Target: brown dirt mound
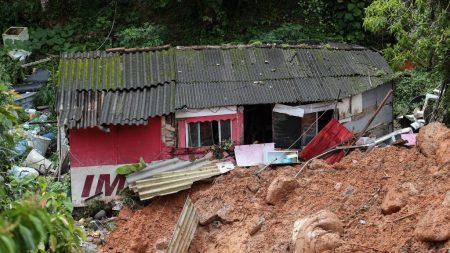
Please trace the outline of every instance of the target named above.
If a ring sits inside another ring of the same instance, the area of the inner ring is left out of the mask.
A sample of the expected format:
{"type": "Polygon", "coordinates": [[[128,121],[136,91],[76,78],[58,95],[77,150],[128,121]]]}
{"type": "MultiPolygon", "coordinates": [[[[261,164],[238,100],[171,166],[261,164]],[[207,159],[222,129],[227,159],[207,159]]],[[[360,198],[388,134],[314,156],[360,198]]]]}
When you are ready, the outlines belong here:
{"type": "MultiPolygon", "coordinates": [[[[253,175],[257,168],[244,169],[237,168],[229,174],[218,177],[210,184],[197,184],[190,191],[190,195],[200,212],[215,213],[220,218],[199,226],[188,252],[293,252],[292,233],[295,221],[326,209],[335,214],[344,225],[344,230],[340,237],[340,244],[332,252],[446,252],[450,247],[450,240],[438,243],[423,242],[415,235],[418,224],[429,212],[442,204],[447,192],[450,191],[450,178],[448,173],[437,176],[432,173],[433,169],[443,167],[434,155],[425,156],[416,148],[388,147],[376,148],[370,152],[354,151],[347,156],[333,168],[303,171],[297,179],[299,186],[289,194],[285,203],[272,205],[267,204],[265,200],[270,183],[277,177],[284,176],[293,177],[300,167],[280,167],[262,172],[260,178],[253,175]],[[389,189],[407,189],[406,204],[397,212],[387,215],[382,214],[381,205],[389,189]]],[[[158,239],[170,237],[189,190],[157,200],[142,210],[134,211],[124,210],[129,219],[118,223],[118,228],[107,237],[103,252],[155,252],[154,244],[158,239]]],[[[434,216],[430,220],[438,220],[444,228],[450,226],[447,219],[438,215],[439,219],[434,216]]]]}

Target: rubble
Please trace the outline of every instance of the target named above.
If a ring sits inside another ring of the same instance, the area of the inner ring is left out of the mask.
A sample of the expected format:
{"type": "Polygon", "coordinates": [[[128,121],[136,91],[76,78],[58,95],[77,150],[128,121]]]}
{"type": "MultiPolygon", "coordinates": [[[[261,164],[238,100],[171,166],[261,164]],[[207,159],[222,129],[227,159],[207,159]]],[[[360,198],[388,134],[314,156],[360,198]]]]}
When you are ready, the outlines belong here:
{"type": "MultiPolygon", "coordinates": [[[[330,169],[322,170],[313,170],[306,168],[296,180],[297,185],[290,190],[290,194],[281,195],[283,200],[270,205],[266,200],[273,182],[292,179],[301,167],[300,165],[277,167],[263,171],[258,178],[254,174],[259,167],[241,168],[237,167],[229,173],[218,176],[213,183],[195,182],[191,189],[156,198],[147,206],[138,210],[122,209],[117,220],[117,229],[106,236],[106,243],[99,248],[104,252],[154,252],[156,243],[164,238],[170,238],[183,206],[184,200],[189,195],[200,214],[215,218],[198,226],[195,236],[190,245],[189,252],[308,252],[300,250],[343,252],[446,252],[450,247],[449,230],[450,224],[448,203],[445,199],[450,189],[450,180],[446,173],[436,178],[429,170],[434,167],[443,172],[445,167],[437,157],[437,152],[425,156],[417,147],[389,146],[387,147],[375,147],[369,152],[353,151],[330,169]],[[381,211],[387,199],[396,200],[399,195],[400,209],[387,215],[381,211]],[[292,229],[297,220],[297,234],[293,239],[292,229]],[[298,230],[299,220],[308,225],[298,230]]],[[[423,139],[421,145],[433,146],[449,139],[423,139]]],[[[425,126],[420,131],[426,131],[429,126],[425,126]]]]}

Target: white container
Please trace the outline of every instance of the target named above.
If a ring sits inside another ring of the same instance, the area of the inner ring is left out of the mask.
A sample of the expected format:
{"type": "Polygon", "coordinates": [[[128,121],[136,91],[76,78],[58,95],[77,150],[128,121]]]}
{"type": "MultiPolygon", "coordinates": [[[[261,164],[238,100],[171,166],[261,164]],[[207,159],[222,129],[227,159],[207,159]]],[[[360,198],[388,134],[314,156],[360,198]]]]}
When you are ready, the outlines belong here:
{"type": "Polygon", "coordinates": [[[30,151],[30,152],[23,163],[24,168],[25,167],[30,167],[35,169],[39,171],[40,173],[44,174],[50,170],[52,170],[51,169],[53,165],[51,161],[47,159],[34,149],[30,151]]]}
{"type": "Polygon", "coordinates": [[[4,45],[11,44],[15,44],[16,41],[28,41],[29,39],[28,27],[9,27],[2,35],[2,37],[4,45]]]}
{"type": "Polygon", "coordinates": [[[42,136],[34,135],[27,141],[28,146],[29,146],[36,150],[39,154],[44,155],[45,155],[46,152],[51,142],[51,139],[42,136]]]}

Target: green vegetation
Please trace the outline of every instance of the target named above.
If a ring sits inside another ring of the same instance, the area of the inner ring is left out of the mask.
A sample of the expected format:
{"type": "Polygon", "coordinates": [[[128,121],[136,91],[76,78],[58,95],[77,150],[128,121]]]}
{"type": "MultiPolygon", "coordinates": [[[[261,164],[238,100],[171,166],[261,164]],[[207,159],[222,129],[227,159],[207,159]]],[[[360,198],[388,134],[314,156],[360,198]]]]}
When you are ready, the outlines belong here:
{"type": "Polygon", "coordinates": [[[350,0],[328,1],[323,0],[303,1],[296,0],[280,1],[264,0],[260,1],[238,0],[223,1],[219,0],[188,1],[168,0],[132,1],[106,1],[94,0],[78,0],[49,1],[44,11],[37,0],[19,0],[17,4],[0,3],[1,13],[11,13],[0,18],[0,27],[3,31],[10,26],[27,26],[30,30],[30,42],[28,48],[45,53],[56,53],[62,51],[76,51],[95,50],[103,44],[103,48],[123,46],[130,47],[154,46],[166,43],[176,45],[213,44],[232,43],[248,43],[253,40],[259,40],[264,42],[277,41],[285,41],[286,32],[295,34],[287,37],[294,42],[306,40],[330,40],[356,42],[361,43],[367,41],[362,25],[365,7],[372,1],[364,0],[350,0]]]}
{"type": "Polygon", "coordinates": [[[71,214],[73,210],[70,198],[66,195],[70,186],[67,180],[60,182],[47,181],[44,177],[33,177],[29,176],[19,179],[7,172],[16,162],[16,154],[14,150],[15,137],[11,130],[16,127],[19,122],[19,112],[21,108],[13,104],[13,93],[8,86],[0,84],[0,209],[0,252],[10,253],[21,252],[81,252],[80,243],[84,239],[84,235],[80,228],[74,225],[74,221],[71,214]]]}
{"type": "MultiPolygon", "coordinates": [[[[448,87],[450,80],[450,61],[449,57],[450,39],[450,22],[449,5],[448,1],[432,0],[418,0],[412,1],[390,0],[375,0],[366,10],[366,16],[364,19],[364,27],[368,30],[378,34],[382,36],[387,35],[393,37],[393,43],[389,43],[384,50],[385,56],[395,70],[402,70],[406,60],[410,61],[419,69],[423,69],[431,75],[427,77],[422,72],[421,84],[417,84],[416,76],[414,74],[411,82],[406,79],[398,83],[399,92],[405,92],[399,96],[407,98],[409,92],[409,96],[415,96],[420,94],[411,94],[415,91],[424,90],[428,87],[433,86],[433,81],[443,87],[447,87],[443,102],[440,108],[441,112],[440,115],[450,114],[450,90],[448,87]]],[[[450,124],[450,118],[447,123],[450,124]]]]}
{"type": "Polygon", "coordinates": [[[413,98],[431,91],[438,87],[439,83],[434,80],[431,73],[424,70],[413,70],[399,73],[397,77],[394,80],[394,101],[395,99],[394,108],[394,116],[397,116],[406,114],[410,114],[414,108],[410,108],[410,102],[413,98]]]}
{"type": "Polygon", "coordinates": [[[121,166],[116,169],[116,173],[120,175],[127,175],[141,170],[144,169],[147,165],[141,156],[139,163],[130,164],[124,165],[121,166]]]}
{"type": "Polygon", "coordinates": [[[9,184],[2,186],[0,192],[13,193],[12,195],[20,198],[13,198],[8,194],[2,196],[2,206],[4,210],[0,215],[0,251],[5,253],[26,252],[81,252],[80,243],[85,238],[84,234],[80,228],[74,225],[74,221],[71,215],[73,209],[70,198],[67,197],[65,193],[48,191],[47,185],[43,177],[40,177],[36,180],[20,185],[12,178],[9,184]],[[16,195],[17,191],[21,191],[20,197],[16,195]],[[10,203],[3,203],[8,199],[10,203]]]}
{"type": "Polygon", "coordinates": [[[0,48],[0,84],[4,84],[6,83],[13,84],[21,81],[24,79],[24,75],[23,70],[20,66],[20,64],[18,60],[13,60],[8,56],[8,52],[5,48],[1,47],[0,48]]]}
{"type": "Polygon", "coordinates": [[[167,30],[165,27],[152,25],[148,23],[144,23],[142,27],[132,27],[125,29],[118,34],[119,38],[118,44],[125,47],[129,48],[138,47],[153,47],[158,46],[163,44],[167,37],[167,30]]]}
{"type": "Polygon", "coordinates": [[[18,110],[21,109],[13,104],[13,93],[8,86],[0,84],[0,172],[4,172],[11,167],[15,156],[14,149],[14,138],[13,134],[9,130],[19,121],[18,110]]]}

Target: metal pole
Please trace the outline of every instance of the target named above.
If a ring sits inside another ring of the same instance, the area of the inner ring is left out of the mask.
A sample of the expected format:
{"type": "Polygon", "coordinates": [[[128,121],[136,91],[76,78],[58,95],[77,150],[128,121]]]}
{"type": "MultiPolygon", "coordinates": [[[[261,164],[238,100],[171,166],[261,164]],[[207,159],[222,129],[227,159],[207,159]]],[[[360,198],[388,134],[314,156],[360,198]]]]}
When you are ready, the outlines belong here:
{"type": "Polygon", "coordinates": [[[375,112],[371,117],[363,129],[357,137],[355,137],[355,139],[352,144],[365,134],[371,124],[376,117],[387,102],[388,98],[392,95],[393,91],[392,88],[386,95],[375,112]]]}

